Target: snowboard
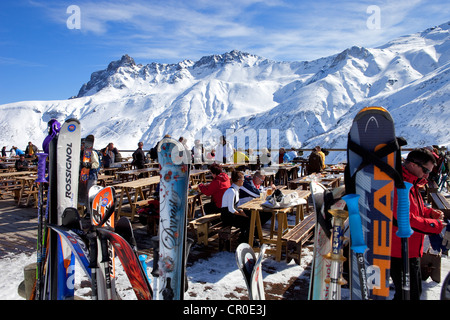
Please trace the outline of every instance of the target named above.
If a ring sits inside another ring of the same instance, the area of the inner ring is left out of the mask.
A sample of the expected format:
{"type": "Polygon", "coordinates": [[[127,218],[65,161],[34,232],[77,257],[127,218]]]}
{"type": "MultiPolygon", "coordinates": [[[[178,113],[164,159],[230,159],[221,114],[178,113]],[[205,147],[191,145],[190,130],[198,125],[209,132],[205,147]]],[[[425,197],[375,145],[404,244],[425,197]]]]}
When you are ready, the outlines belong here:
{"type": "MultiPolygon", "coordinates": [[[[90,168],[82,167],[80,172],[79,185],[79,196],[78,200],[79,204],[87,206],[90,205],[85,201],[87,201],[89,192],[88,187],[88,183],[90,168]]],[[[84,141],[84,149],[83,153],[82,162],[91,162],[91,156],[93,151],[94,137],[93,135],[88,135],[84,141]]]]}
{"type": "Polygon", "coordinates": [[[159,143],[157,148],[158,156],[158,161],[160,165],[160,212],[159,235],[160,239],[159,244],[159,283],[158,300],[182,300],[184,295],[185,287],[185,261],[187,249],[186,238],[187,202],[189,182],[190,166],[190,151],[186,149],[180,142],[171,138],[164,138],[159,143]]]}
{"type": "MultiPolygon", "coordinates": [[[[67,119],[61,127],[57,141],[56,159],[57,167],[57,225],[62,225],[63,214],[66,208],[76,208],[78,199],[78,184],[79,162],[81,131],[80,122],[75,119],[67,119]]],[[[58,264],[57,268],[58,276],[58,300],[74,299],[74,291],[73,282],[69,279],[74,279],[75,273],[75,263],[74,256],[71,249],[60,235],[58,239],[58,264]]]]}
{"type": "Polygon", "coordinates": [[[147,277],[145,270],[144,270],[137,254],[136,247],[131,224],[129,220],[125,217],[122,217],[118,222],[116,226],[115,232],[113,232],[109,229],[105,228],[98,229],[99,232],[105,236],[115,249],[115,253],[121,262],[125,272],[135,293],[138,300],[152,300],[153,292],[147,277]]]}
{"type": "MultiPolygon", "coordinates": [[[[97,261],[104,264],[107,260],[109,268],[102,268],[98,265],[96,269],[97,273],[97,281],[98,299],[103,300],[108,299],[108,292],[111,292],[112,296],[111,299],[116,299],[115,280],[116,275],[115,270],[115,252],[114,248],[110,243],[106,247],[102,247],[102,241],[100,237],[97,237],[97,261]],[[109,270],[109,276],[105,273],[109,270]],[[111,287],[109,291],[109,286],[111,287]]],[[[101,190],[96,193],[92,201],[91,220],[91,225],[93,229],[98,229],[104,226],[109,228],[114,229],[115,218],[114,214],[115,206],[115,189],[110,186],[101,189],[101,190]]],[[[99,189],[94,186],[91,195],[99,189]]]]}
{"type": "MultiPolygon", "coordinates": [[[[388,298],[389,293],[391,239],[393,211],[394,186],[399,186],[402,182],[401,171],[400,146],[407,143],[396,136],[393,119],[388,111],[381,107],[366,107],[359,111],[354,119],[348,135],[347,164],[345,171],[345,178],[346,194],[359,194],[359,210],[361,218],[364,241],[368,248],[365,253],[367,284],[369,299],[384,300],[388,298]]],[[[361,286],[356,253],[352,252],[350,256],[350,284],[352,300],[361,300],[361,286]]]]}

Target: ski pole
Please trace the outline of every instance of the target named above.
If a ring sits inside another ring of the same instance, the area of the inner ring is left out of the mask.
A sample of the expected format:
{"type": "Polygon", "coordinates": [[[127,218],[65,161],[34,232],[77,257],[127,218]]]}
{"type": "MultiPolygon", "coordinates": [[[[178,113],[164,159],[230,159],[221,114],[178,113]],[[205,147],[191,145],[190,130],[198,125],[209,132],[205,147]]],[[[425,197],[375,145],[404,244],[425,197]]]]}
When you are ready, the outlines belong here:
{"type": "Polygon", "coordinates": [[[331,260],[331,272],[330,277],[325,279],[326,283],[330,283],[331,300],[340,300],[341,298],[340,285],[347,283],[342,277],[341,268],[342,262],[346,260],[342,255],[343,236],[344,230],[344,221],[348,216],[348,212],[344,210],[336,209],[331,209],[327,211],[329,211],[333,216],[332,248],[329,254],[323,256],[327,259],[331,260]]]}
{"type": "Polygon", "coordinates": [[[105,279],[107,298],[107,300],[112,300],[112,290],[110,268],[109,263],[110,263],[108,246],[107,239],[101,234],[99,235],[98,235],[100,239],[101,249],[102,260],[101,261],[102,264],[104,269],[105,279]]]}
{"type": "Polygon", "coordinates": [[[359,202],[360,195],[356,194],[348,194],[341,198],[346,202],[347,206],[349,215],[349,221],[351,237],[351,250],[355,252],[359,274],[361,293],[362,300],[369,300],[369,294],[367,284],[367,280],[365,264],[364,252],[367,250],[367,246],[364,241],[362,229],[361,217],[359,211],[358,200],[359,202]]]}
{"type": "Polygon", "coordinates": [[[409,237],[414,233],[410,226],[410,219],[409,208],[410,210],[409,194],[412,184],[404,181],[405,188],[397,188],[397,196],[398,200],[397,205],[397,220],[398,230],[396,234],[401,240],[402,264],[402,292],[404,300],[410,300],[410,278],[409,255],[409,237]]]}
{"type": "Polygon", "coordinates": [[[147,255],[143,254],[141,255],[139,255],[139,260],[144,271],[149,283],[151,283],[151,280],[148,275],[147,269],[146,258],[147,260],[147,255]]]}
{"type": "Polygon", "coordinates": [[[89,267],[91,270],[91,277],[92,299],[94,300],[98,300],[98,296],[97,275],[97,271],[98,267],[97,262],[97,233],[92,231],[87,234],[87,236],[89,243],[89,255],[90,253],[89,262],[89,267]]]}
{"type": "Polygon", "coordinates": [[[37,153],[38,161],[38,177],[35,181],[39,184],[38,203],[38,223],[37,246],[37,258],[36,291],[36,299],[41,301],[41,290],[42,286],[41,284],[42,280],[43,260],[45,259],[46,251],[45,247],[43,244],[44,223],[43,196],[43,184],[49,181],[45,180],[46,163],[47,153],[37,153]]]}

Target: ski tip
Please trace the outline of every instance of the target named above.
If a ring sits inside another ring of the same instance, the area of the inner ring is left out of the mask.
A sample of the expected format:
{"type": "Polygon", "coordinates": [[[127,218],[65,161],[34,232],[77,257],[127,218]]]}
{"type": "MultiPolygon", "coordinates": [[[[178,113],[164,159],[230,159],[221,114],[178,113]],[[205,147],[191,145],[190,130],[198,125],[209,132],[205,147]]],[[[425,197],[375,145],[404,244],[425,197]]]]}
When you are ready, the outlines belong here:
{"type": "Polygon", "coordinates": [[[386,108],[379,106],[368,106],[370,107],[365,107],[359,111],[355,117],[354,121],[356,121],[364,116],[368,114],[379,114],[383,116],[392,121],[392,118],[389,112],[386,108]]]}

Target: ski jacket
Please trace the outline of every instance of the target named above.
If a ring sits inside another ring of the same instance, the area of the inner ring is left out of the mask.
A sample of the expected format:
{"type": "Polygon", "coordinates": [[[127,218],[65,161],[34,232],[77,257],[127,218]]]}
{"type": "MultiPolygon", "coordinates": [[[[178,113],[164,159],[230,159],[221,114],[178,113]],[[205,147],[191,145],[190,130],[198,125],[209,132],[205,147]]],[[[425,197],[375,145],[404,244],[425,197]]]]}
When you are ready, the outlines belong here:
{"type": "MultiPolygon", "coordinates": [[[[441,220],[431,218],[431,215],[434,209],[425,207],[419,188],[424,186],[427,182],[426,179],[419,179],[411,173],[403,166],[403,178],[405,182],[408,182],[414,184],[409,193],[410,209],[410,225],[414,232],[409,239],[409,258],[413,258],[422,257],[423,253],[424,239],[425,234],[437,234],[441,232],[444,226],[441,220]]],[[[394,206],[393,211],[394,221],[392,229],[392,239],[391,256],[399,258],[401,257],[401,239],[396,234],[398,229],[396,225],[397,213],[397,194],[394,190],[394,206]]]]}
{"type": "Polygon", "coordinates": [[[238,211],[237,207],[239,202],[239,188],[236,184],[232,184],[231,187],[226,190],[223,196],[222,205],[222,212],[234,214],[237,210],[238,211]]]}
{"type": "Polygon", "coordinates": [[[239,196],[240,200],[239,205],[249,201],[254,198],[259,198],[260,196],[260,189],[254,184],[253,179],[252,177],[245,177],[244,184],[240,187],[239,192],[239,196]]]}
{"type": "Polygon", "coordinates": [[[224,171],[218,175],[207,185],[199,184],[199,190],[204,194],[211,197],[218,209],[222,207],[222,197],[225,192],[231,185],[230,179],[226,173],[224,171]]]}
{"type": "Polygon", "coordinates": [[[144,151],[140,148],[139,148],[135,150],[136,151],[132,154],[133,160],[133,165],[134,165],[138,168],[136,169],[141,169],[145,167],[145,155],[144,151]]]}

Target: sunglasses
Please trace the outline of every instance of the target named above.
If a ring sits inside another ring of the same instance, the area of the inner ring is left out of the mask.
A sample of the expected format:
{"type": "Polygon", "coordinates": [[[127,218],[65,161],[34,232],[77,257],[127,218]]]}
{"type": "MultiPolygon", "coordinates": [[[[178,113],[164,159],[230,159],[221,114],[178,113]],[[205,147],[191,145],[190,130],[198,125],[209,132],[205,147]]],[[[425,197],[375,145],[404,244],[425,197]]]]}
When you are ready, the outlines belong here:
{"type": "Polygon", "coordinates": [[[428,174],[432,171],[430,170],[422,165],[422,164],[419,163],[414,161],[409,161],[419,166],[422,170],[424,174],[428,174]]]}

